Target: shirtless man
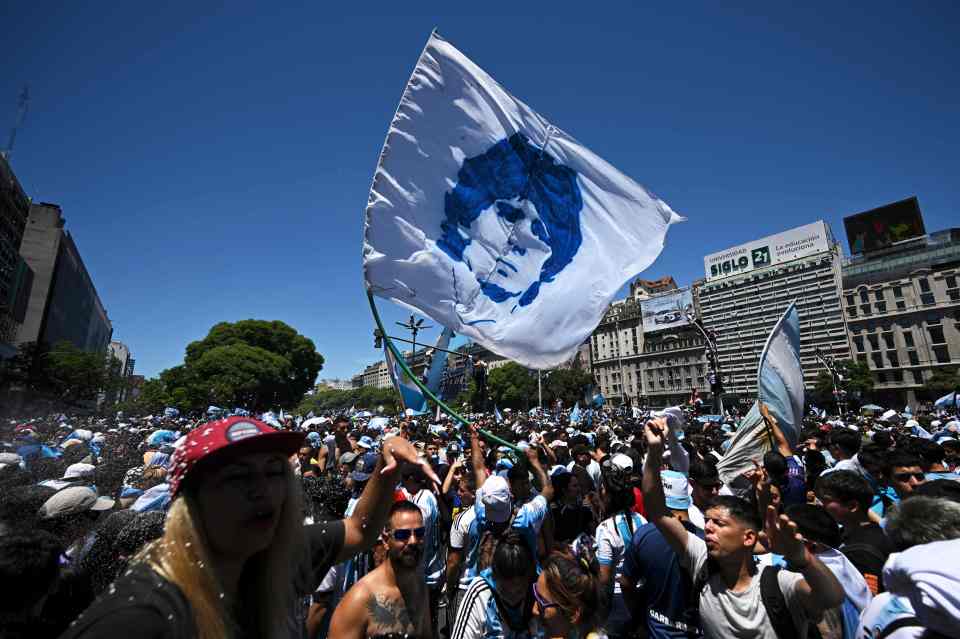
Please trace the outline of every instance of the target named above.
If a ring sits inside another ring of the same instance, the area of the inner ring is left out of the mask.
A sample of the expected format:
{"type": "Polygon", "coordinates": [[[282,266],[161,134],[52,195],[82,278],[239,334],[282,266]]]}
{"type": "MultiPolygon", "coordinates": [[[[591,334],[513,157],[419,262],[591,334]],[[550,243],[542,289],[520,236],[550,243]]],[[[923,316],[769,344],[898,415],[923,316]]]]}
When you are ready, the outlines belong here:
{"type": "Polygon", "coordinates": [[[333,614],[329,632],[330,637],[358,639],[429,639],[432,635],[429,611],[429,595],[419,563],[424,550],[425,530],[422,514],[418,506],[408,501],[400,501],[393,504],[383,536],[387,551],[387,558],[381,565],[357,582],[345,595],[333,614]]]}

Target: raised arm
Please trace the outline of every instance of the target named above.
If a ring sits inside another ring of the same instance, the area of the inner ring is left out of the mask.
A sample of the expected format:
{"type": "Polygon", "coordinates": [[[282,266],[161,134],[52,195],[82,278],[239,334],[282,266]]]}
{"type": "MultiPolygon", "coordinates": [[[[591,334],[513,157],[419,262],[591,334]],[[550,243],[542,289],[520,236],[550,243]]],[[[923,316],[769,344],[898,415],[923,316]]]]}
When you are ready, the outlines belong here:
{"type": "Polygon", "coordinates": [[[546,500],[548,504],[552,499],[555,492],[549,477],[545,471],[539,460],[538,453],[538,448],[531,446],[525,452],[530,466],[533,471],[538,483],[540,487],[540,493],[546,500]]]}
{"type": "Polygon", "coordinates": [[[482,451],[481,452],[479,437],[479,428],[474,424],[470,424],[471,450],[471,463],[473,471],[475,475],[477,489],[482,487],[487,478],[482,451]]]}
{"type": "Polygon", "coordinates": [[[382,454],[357,503],[352,515],[344,520],[344,544],[337,558],[337,562],[345,561],[358,553],[369,549],[374,545],[386,523],[388,511],[393,502],[392,494],[397,482],[400,465],[405,462],[418,465],[429,480],[439,484],[439,480],[426,460],[419,459],[415,448],[407,441],[397,436],[384,441],[382,454]]]}
{"type": "Polygon", "coordinates": [[[647,422],[643,428],[648,450],[647,457],[643,467],[642,490],[646,515],[648,520],[655,525],[673,549],[683,557],[686,551],[688,533],[679,520],[674,517],[666,507],[660,471],[667,428],[666,420],[661,417],[647,422]]]}
{"type": "Polygon", "coordinates": [[[801,604],[809,617],[817,619],[825,610],[839,606],[843,603],[845,594],[842,586],[832,572],[812,553],[807,549],[795,523],[785,515],[778,516],[774,506],[767,506],[765,518],[765,532],[772,552],[780,554],[788,561],[788,569],[799,571],[805,579],[798,584],[797,593],[801,604]]]}

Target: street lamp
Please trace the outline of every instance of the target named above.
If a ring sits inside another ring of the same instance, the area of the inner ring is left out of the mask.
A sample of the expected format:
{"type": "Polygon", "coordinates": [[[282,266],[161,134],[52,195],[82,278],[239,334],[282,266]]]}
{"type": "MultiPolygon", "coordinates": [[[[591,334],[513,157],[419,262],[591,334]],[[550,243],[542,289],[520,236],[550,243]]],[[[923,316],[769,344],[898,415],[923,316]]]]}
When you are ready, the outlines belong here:
{"type": "Polygon", "coordinates": [[[846,413],[846,400],[847,392],[841,387],[845,380],[842,374],[837,370],[836,363],[832,355],[823,353],[818,346],[815,352],[817,358],[827,370],[830,373],[833,387],[833,393],[838,409],[842,415],[846,413]]]}
{"type": "Polygon", "coordinates": [[[687,320],[700,332],[704,339],[709,354],[708,361],[710,368],[709,380],[714,401],[714,408],[715,414],[723,415],[723,405],[722,401],[723,387],[723,378],[720,367],[716,342],[716,335],[715,331],[706,329],[703,325],[701,320],[696,318],[688,311],[686,315],[687,320]]]}

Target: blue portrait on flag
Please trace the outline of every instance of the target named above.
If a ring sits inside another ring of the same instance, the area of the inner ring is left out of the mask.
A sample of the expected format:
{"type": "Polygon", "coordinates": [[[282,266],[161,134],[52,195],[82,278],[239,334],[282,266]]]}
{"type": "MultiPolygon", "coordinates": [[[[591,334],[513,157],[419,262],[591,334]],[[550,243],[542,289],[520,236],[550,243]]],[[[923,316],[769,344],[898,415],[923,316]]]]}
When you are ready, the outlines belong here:
{"type": "MultiPolygon", "coordinates": [[[[461,305],[472,306],[473,296],[482,295],[510,314],[532,303],[538,296],[541,286],[554,280],[572,261],[582,243],[581,222],[582,198],[575,171],[561,164],[519,132],[496,143],[483,153],[464,160],[457,176],[457,184],[445,196],[441,237],[437,241],[437,247],[453,260],[466,265],[477,282],[455,282],[455,298],[461,305]]],[[[493,317],[474,321],[497,321],[493,317]]]]}

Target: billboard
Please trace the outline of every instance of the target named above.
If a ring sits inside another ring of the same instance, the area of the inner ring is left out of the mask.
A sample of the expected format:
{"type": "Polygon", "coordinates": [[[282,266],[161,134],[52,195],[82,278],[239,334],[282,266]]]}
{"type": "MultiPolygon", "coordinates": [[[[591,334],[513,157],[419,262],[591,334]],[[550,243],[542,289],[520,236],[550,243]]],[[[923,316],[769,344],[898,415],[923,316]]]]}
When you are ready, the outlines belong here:
{"type": "Polygon", "coordinates": [[[673,292],[641,301],[643,333],[680,327],[689,324],[688,315],[694,315],[692,292],[688,289],[673,292]]]}
{"type": "Polygon", "coordinates": [[[896,202],[844,218],[844,225],[851,255],[867,253],[892,246],[893,244],[925,235],[925,229],[917,198],[912,197],[901,201],[896,202]]]}
{"type": "Polygon", "coordinates": [[[704,257],[705,277],[707,281],[715,280],[786,262],[806,256],[828,251],[832,243],[829,228],[822,220],[712,254],[704,257]]]}

